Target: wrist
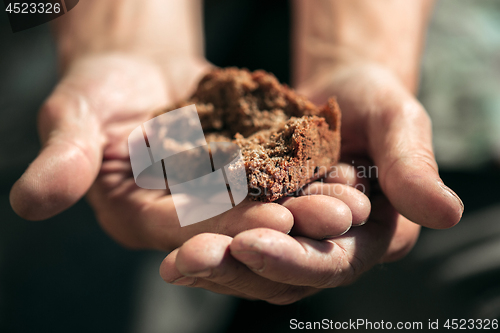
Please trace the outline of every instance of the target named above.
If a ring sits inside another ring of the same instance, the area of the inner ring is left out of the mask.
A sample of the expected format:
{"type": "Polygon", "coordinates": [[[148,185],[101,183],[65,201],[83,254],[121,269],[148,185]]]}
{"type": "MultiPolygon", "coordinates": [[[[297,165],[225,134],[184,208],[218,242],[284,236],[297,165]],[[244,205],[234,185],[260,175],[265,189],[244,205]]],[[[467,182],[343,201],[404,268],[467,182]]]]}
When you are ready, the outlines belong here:
{"type": "Polygon", "coordinates": [[[172,59],[199,58],[203,57],[203,36],[201,22],[201,5],[199,0],[187,1],[176,1],[152,0],[145,1],[127,0],[87,0],[82,2],[69,13],[53,21],[53,29],[57,44],[61,67],[63,71],[67,66],[80,58],[111,54],[127,54],[134,57],[147,59],[159,63],[172,59]]]}
{"type": "Polygon", "coordinates": [[[298,0],[294,2],[295,7],[294,54],[294,84],[299,85],[326,70],[353,63],[368,63],[383,67],[392,72],[410,91],[415,92],[417,87],[421,53],[424,39],[428,16],[432,4],[432,0],[416,1],[394,1],[374,2],[369,0],[327,1],[317,4],[298,0]]]}
{"type": "MultiPolygon", "coordinates": [[[[318,105],[325,103],[328,98],[335,95],[341,101],[345,95],[350,95],[349,89],[351,89],[353,82],[357,82],[356,84],[359,88],[368,91],[373,91],[374,86],[385,86],[396,87],[405,91],[410,97],[412,92],[408,86],[396,75],[392,69],[385,65],[362,57],[348,56],[344,57],[338,57],[335,61],[329,62],[325,62],[318,66],[316,71],[310,73],[306,80],[299,82],[296,86],[297,91],[305,96],[318,105]]],[[[359,96],[359,99],[363,99],[369,96],[359,96]]]]}
{"type": "MultiPolygon", "coordinates": [[[[157,87],[161,87],[167,97],[170,104],[174,104],[187,98],[193,91],[197,83],[201,78],[213,65],[208,62],[204,57],[186,56],[179,56],[170,54],[163,57],[159,56],[130,51],[104,51],[97,53],[92,53],[81,54],[74,57],[67,63],[63,74],[65,82],[70,78],[79,82],[86,76],[84,68],[89,68],[93,69],[91,73],[98,74],[93,76],[92,80],[96,80],[96,83],[106,81],[106,77],[128,77],[130,70],[140,79],[141,77],[138,73],[142,72],[145,79],[154,76],[158,81],[157,87]]],[[[116,81],[116,89],[119,89],[120,84],[116,81]]]]}
{"type": "Polygon", "coordinates": [[[307,57],[303,60],[304,64],[296,63],[296,67],[308,68],[299,76],[295,76],[294,85],[299,89],[304,86],[313,84],[325,86],[325,81],[331,81],[337,77],[343,76],[347,72],[352,72],[354,69],[357,72],[365,70],[371,72],[375,70],[381,72],[385,72],[400,81],[402,85],[412,93],[416,93],[419,80],[419,59],[415,58],[413,59],[399,60],[391,54],[382,57],[378,57],[372,54],[340,45],[328,46],[328,54],[318,54],[307,57]]]}

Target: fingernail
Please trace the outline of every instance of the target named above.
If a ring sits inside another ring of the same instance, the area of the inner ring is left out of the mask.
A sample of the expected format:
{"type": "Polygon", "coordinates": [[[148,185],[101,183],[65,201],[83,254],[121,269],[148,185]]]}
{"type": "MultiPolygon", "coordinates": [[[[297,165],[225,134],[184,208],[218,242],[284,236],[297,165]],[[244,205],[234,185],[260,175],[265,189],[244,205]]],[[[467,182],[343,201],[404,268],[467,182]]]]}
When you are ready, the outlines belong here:
{"type": "Polygon", "coordinates": [[[368,220],[364,220],[357,224],[354,224],[351,226],[355,227],[362,226],[366,224],[368,220]]]}
{"type": "Polygon", "coordinates": [[[189,277],[183,276],[171,282],[171,284],[178,285],[187,286],[196,284],[197,278],[193,277],[189,277]]]}
{"type": "Polygon", "coordinates": [[[329,235],[324,237],[323,239],[330,239],[342,236],[343,235],[349,231],[351,229],[352,225],[350,225],[346,230],[341,233],[337,235],[329,235]]]}
{"type": "Polygon", "coordinates": [[[446,192],[450,194],[457,200],[460,205],[461,209],[462,214],[464,210],[464,205],[462,201],[458,195],[452,190],[450,188],[440,181],[438,181],[439,184],[441,188],[443,188],[446,192]]]}
{"type": "Polygon", "coordinates": [[[233,252],[232,255],[238,260],[242,262],[247,266],[253,270],[258,271],[260,272],[264,270],[265,266],[264,258],[262,254],[256,252],[248,251],[242,251],[240,252],[233,252]]]}
{"type": "Polygon", "coordinates": [[[206,278],[213,274],[211,269],[207,269],[202,271],[191,273],[183,273],[187,276],[194,277],[206,278]]]}

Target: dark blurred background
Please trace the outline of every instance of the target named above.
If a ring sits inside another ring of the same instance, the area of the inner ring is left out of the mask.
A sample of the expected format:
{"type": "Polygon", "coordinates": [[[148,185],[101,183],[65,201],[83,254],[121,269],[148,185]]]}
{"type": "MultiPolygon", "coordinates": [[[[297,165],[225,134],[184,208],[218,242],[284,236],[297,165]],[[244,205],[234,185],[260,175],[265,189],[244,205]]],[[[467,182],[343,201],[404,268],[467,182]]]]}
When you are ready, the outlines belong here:
{"type": "MultiPolygon", "coordinates": [[[[500,3],[486,0],[440,0],[437,5],[430,29],[422,71],[422,84],[419,97],[433,118],[436,152],[443,180],[463,199],[466,208],[463,221],[455,228],[445,231],[423,230],[421,238],[414,251],[401,262],[377,266],[352,286],[329,290],[290,306],[274,306],[261,302],[248,302],[206,292],[163,284],[157,272],[164,253],[125,250],[108,238],[99,227],[88,205],[83,201],[56,217],[42,222],[27,222],[16,216],[9,205],[8,194],[11,186],[37,154],[39,147],[36,131],[36,111],[55,85],[57,78],[55,49],[47,25],[12,34],[5,13],[0,16],[0,332],[287,332],[290,318],[309,321],[327,318],[340,321],[361,318],[377,321],[422,321],[451,318],[500,318],[500,185],[498,162],[500,153],[500,3]]],[[[208,59],[218,66],[235,66],[272,71],[280,81],[289,83],[289,38],[290,10],[288,1],[245,0],[241,1],[208,0],[205,5],[206,51],[208,59]]]]}

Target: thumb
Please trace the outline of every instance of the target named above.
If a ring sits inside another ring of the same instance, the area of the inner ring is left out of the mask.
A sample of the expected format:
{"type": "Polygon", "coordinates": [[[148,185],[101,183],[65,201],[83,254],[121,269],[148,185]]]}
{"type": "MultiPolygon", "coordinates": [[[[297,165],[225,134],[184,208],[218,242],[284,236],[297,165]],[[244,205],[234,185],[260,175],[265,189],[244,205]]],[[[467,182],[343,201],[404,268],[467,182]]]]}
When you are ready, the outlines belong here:
{"type": "Polygon", "coordinates": [[[413,97],[408,95],[401,99],[394,100],[386,99],[384,110],[374,115],[369,124],[368,132],[371,137],[370,144],[370,150],[376,164],[379,168],[379,181],[383,191],[397,211],[410,220],[423,226],[441,229],[451,227],[460,221],[464,207],[459,197],[449,188],[440,179],[432,148],[432,137],[431,122],[429,117],[423,108],[413,97]]]}
{"type": "Polygon", "coordinates": [[[60,85],[52,94],[44,104],[39,114],[38,125],[42,148],[38,156],[29,166],[22,176],[13,186],[10,193],[10,202],[13,209],[19,216],[29,220],[42,220],[53,216],[68,208],[79,200],[87,191],[95,179],[100,168],[102,156],[103,137],[101,133],[99,122],[91,112],[89,104],[84,96],[73,93],[60,85]]]}
{"type": "Polygon", "coordinates": [[[337,95],[342,112],[342,154],[368,154],[376,164],[377,176],[383,192],[397,211],[412,222],[431,228],[448,228],[460,222],[464,207],[458,196],[441,181],[432,148],[432,131],[430,119],[423,107],[392,73],[379,65],[355,63],[339,70],[332,78],[325,75],[323,79],[303,90],[306,95],[316,95],[315,100],[323,100],[333,92],[337,95]],[[326,84],[330,90],[320,88],[326,84]]]}

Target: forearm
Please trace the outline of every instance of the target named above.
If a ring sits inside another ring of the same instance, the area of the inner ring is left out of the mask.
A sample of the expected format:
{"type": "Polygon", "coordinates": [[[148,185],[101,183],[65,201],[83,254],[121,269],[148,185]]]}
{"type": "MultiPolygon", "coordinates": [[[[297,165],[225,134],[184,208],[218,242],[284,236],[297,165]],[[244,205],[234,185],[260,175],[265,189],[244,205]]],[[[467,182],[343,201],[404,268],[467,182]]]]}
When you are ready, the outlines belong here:
{"type": "Polygon", "coordinates": [[[382,1],[362,0],[320,0],[312,1],[294,0],[294,11],[295,29],[293,33],[294,61],[294,85],[300,85],[326,70],[340,66],[346,62],[367,61],[377,63],[391,70],[403,83],[409,89],[414,92],[417,88],[420,60],[428,17],[432,6],[432,0],[417,0],[413,1],[387,0],[382,1]]]}
{"type": "Polygon", "coordinates": [[[112,64],[122,63],[121,59],[150,63],[157,68],[164,78],[168,92],[173,101],[185,98],[194,84],[210,65],[204,58],[203,41],[201,0],[188,0],[176,1],[154,0],[83,0],[70,12],[54,21],[53,28],[58,48],[60,71],[64,73],[78,61],[107,58],[112,64]]]}
{"type": "Polygon", "coordinates": [[[166,56],[171,57],[203,57],[203,37],[201,19],[201,0],[177,1],[151,0],[144,1],[130,0],[87,0],[81,2],[69,13],[54,21],[54,30],[63,67],[76,58],[88,55],[117,52],[125,52],[142,55],[163,60],[166,56]]]}

